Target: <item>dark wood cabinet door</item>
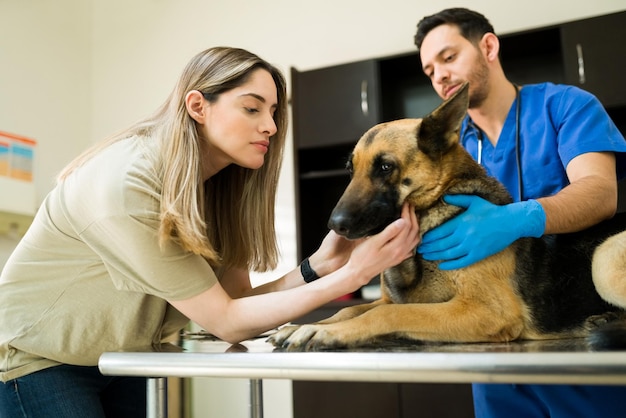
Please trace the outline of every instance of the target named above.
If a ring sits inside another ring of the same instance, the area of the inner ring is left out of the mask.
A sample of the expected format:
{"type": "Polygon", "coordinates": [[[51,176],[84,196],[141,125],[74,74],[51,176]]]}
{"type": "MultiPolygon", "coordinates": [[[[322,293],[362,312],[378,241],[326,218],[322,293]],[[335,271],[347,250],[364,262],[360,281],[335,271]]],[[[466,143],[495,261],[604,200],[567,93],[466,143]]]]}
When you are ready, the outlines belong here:
{"type": "Polygon", "coordinates": [[[613,14],[562,24],[562,44],[566,78],[566,82],[580,87],[596,95],[605,107],[626,105],[626,84],[623,79],[626,72],[626,11],[613,14]]]}
{"type": "Polygon", "coordinates": [[[500,37],[500,57],[502,66],[507,77],[510,81],[519,85],[549,82],[560,84],[565,82],[564,68],[562,53],[561,31],[557,25],[545,28],[540,28],[518,33],[504,35],[500,37]]]}
{"type": "Polygon", "coordinates": [[[412,418],[474,418],[471,384],[388,383],[384,382],[327,382],[293,381],[294,418],[412,418]]]}
{"type": "Polygon", "coordinates": [[[375,382],[307,381],[293,381],[293,418],[402,418],[400,409],[399,390],[399,384],[395,383],[375,382]]]}
{"type": "Polygon", "coordinates": [[[292,102],[295,144],[299,149],[356,142],[367,129],[379,122],[379,96],[378,67],[375,59],[314,70],[300,72],[292,68],[292,102]]]}
{"type": "Polygon", "coordinates": [[[475,418],[473,403],[472,390],[471,384],[457,384],[437,383],[433,384],[425,383],[404,383],[399,385],[400,391],[401,408],[402,413],[399,418],[475,418]]]}

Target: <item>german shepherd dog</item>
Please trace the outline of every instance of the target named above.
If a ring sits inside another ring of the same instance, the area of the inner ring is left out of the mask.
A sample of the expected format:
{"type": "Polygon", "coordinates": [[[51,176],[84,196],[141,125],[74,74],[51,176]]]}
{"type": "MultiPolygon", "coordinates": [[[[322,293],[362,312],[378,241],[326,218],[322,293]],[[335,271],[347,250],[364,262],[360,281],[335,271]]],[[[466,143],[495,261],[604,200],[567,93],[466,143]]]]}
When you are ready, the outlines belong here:
{"type": "MultiPolygon", "coordinates": [[[[589,337],[592,333],[599,348],[620,348],[624,342],[626,315],[626,232],[626,215],[617,215],[610,220],[578,233],[519,239],[504,250],[466,268],[447,271],[438,269],[438,263],[425,260],[418,254],[381,274],[382,298],[373,302],[344,308],[332,317],[313,324],[284,327],[270,337],[269,342],[288,351],[312,351],[376,346],[393,340],[417,342],[496,342],[589,337]],[[592,280],[592,258],[597,247],[615,234],[595,255],[592,280]],[[614,296],[611,283],[621,287],[621,296],[614,296]]],[[[460,213],[463,209],[445,203],[442,198],[445,194],[474,194],[501,206],[513,201],[503,185],[487,174],[459,143],[459,130],[468,105],[468,84],[423,119],[407,119],[379,124],[365,133],[356,145],[347,164],[352,179],[330,216],[328,227],[349,239],[356,239],[378,233],[399,216],[405,200],[414,205],[422,234],[460,213]]]]}

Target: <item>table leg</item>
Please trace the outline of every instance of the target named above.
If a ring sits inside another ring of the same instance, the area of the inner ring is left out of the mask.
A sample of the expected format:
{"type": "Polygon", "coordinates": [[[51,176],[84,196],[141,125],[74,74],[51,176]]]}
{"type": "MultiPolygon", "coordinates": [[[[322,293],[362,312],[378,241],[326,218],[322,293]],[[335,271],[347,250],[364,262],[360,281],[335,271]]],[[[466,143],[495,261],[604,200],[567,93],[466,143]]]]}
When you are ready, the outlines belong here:
{"type": "Polygon", "coordinates": [[[168,413],[167,408],[167,378],[163,377],[159,377],[155,378],[147,378],[147,418],[167,418],[168,413]]]}
{"type": "Polygon", "coordinates": [[[262,383],[262,379],[250,379],[249,383],[250,389],[250,418],[263,418],[263,402],[262,383]]]}

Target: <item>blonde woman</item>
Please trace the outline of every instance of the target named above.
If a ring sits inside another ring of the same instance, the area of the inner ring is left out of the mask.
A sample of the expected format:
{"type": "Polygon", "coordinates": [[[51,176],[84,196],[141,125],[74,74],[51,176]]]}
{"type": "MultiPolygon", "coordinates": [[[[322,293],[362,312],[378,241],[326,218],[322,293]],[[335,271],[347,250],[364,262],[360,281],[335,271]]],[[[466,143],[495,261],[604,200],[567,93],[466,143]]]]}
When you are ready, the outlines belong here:
{"type": "Polygon", "coordinates": [[[284,77],[275,67],[246,50],[221,47],[202,51],[189,62],[169,98],[155,114],[90,149],[67,166],[59,176],[58,183],[44,201],[32,225],[3,270],[0,283],[0,417],[137,417],[145,415],[145,379],[103,377],[96,368],[100,353],[154,344],[179,331],[190,319],[225,341],[236,343],[290,321],[342,295],[357,290],[379,272],[409,257],[418,243],[418,225],[412,209],[405,206],[401,218],[379,234],[361,242],[349,242],[331,232],[302,266],[270,283],[252,289],[248,271],[268,271],[276,266],[278,254],[274,228],[274,205],[287,125],[287,101],[284,77]]]}

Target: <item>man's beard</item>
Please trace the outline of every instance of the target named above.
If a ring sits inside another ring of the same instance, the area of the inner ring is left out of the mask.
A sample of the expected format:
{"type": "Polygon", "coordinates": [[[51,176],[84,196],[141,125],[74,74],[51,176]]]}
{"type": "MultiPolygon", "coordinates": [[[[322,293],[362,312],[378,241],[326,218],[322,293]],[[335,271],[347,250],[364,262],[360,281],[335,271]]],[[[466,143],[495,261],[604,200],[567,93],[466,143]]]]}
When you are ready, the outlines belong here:
{"type": "Polygon", "coordinates": [[[488,95],[488,88],[487,83],[489,72],[486,61],[482,55],[477,55],[476,62],[473,70],[469,75],[468,80],[470,83],[470,87],[469,108],[477,108],[485,101],[488,95]]]}

